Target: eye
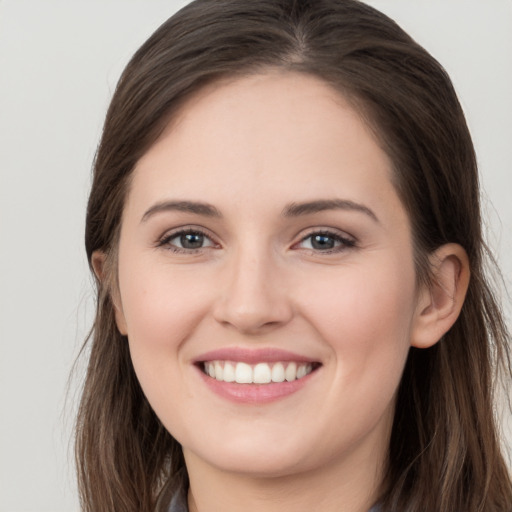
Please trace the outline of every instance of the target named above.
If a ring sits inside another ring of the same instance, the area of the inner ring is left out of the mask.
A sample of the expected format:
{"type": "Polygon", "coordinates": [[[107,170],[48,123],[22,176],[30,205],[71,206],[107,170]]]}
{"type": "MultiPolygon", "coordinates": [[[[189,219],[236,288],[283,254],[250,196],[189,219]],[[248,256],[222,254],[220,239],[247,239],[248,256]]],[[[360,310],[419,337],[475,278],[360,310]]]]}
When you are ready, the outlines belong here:
{"type": "Polygon", "coordinates": [[[341,234],[325,231],[314,232],[305,237],[299,242],[298,247],[318,252],[338,252],[355,246],[356,242],[353,239],[340,235],[341,234]]]}
{"type": "Polygon", "coordinates": [[[187,229],[169,234],[160,240],[158,244],[159,247],[165,247],[176,252],[188,252],[197,251],[209,247],[213,247],[216,245],[206,234],[199,230],[195,229],[187,229]]]}

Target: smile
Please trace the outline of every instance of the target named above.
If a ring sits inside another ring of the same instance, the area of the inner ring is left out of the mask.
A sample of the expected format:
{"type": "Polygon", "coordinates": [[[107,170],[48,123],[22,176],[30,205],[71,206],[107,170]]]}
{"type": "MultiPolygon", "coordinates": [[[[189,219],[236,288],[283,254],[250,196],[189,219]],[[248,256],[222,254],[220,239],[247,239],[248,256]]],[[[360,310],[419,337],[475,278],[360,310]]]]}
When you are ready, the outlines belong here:
{"type": "Polygon", "coordinates": [[[281,399],[294,394],[298,392],[314,380],[322,365],[320,361],[316,361],[309,356],[271,347],[265,348],[249,349],[241,347],[226,347],[201,354],[193,362],[203,383],[214,393],[224,399],[240,404],[261,405],[281,399]]]}
{"type": "Polygon", "coordinates": [[[221,382],[244,384],[263,384],[291,382],[301,379],[310,374],[318,365],[314,363],[294,362],[294,361],[267,363],[269,362],[259,362],[255,364],[249,364],[245,362],[240,362],[217,360],[202,363],[202,369],[205,374],[214,379],[221,382]]]}

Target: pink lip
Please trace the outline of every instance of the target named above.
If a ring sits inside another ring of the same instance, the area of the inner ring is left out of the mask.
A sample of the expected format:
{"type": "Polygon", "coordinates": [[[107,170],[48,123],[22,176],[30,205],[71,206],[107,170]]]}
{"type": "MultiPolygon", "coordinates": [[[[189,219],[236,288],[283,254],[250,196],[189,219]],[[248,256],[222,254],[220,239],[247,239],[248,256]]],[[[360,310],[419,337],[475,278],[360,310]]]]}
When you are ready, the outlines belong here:
{"type": "Polygon", "coordinates": [[[298,391],[304,387],[316,373],[315,371],[300,379],[290,382],[263,384],[243,384],[222,382],[210,377],[197,367],[198,373],[209,389],[221,397],[236,403],[247,404],[263,404],[275,401],[286,397],[298,391]]]}
{"type": "Polygon", "coordinates": [[[248,364],[255,364],[259,362],[265,362],[269,363],[276,362],[296,362],[311,363],[316,362],[315,360],[292,352],[279,349],[270,348],[260,349],[247,349],[239,347],[234,347],[230,348],[226,348],[210,351],[199,356],[194,361],[195,363],[220,360],[223,361],[229,361],[244,362],[248,364]]]}
{"type": "Polygon", "coordinates": [[[248,349],[237,347],[232,347],[210,351],[199,356],[193,361],[201,378],[211,391],[224,398],[237,403],[256,404],[262,404],[274,401],[290,395],[302,389],[316,373],[315,371],[300,379],[289,382],[262,384],[243,384],[222,382],[210,377],[203,372],[201,363],[212,361],[228,361],[243,362],[249,364],[255,364],[261,362],[271,363],[278,362],[318,363],[318,361],[296,353],[279,349],[270,348],[248,349]]]}

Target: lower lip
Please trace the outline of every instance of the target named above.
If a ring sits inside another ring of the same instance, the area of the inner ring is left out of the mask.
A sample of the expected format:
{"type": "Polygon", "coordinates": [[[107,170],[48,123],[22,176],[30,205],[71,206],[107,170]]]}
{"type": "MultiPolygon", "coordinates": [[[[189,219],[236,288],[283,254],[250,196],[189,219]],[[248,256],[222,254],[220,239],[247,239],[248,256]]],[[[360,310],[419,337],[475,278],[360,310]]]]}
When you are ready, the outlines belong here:
{"type": "Polygon", "coordinates": [[[289,396],[295,393],[304,387],[318,370],[315,370],[306,376],[296,380],[289,382],[262,384],[242,384],[219,381],[207,375],[198,368],[201,377],[210,390],[224,398],[237,403],[260,404],[272,402],[289,396]]]}

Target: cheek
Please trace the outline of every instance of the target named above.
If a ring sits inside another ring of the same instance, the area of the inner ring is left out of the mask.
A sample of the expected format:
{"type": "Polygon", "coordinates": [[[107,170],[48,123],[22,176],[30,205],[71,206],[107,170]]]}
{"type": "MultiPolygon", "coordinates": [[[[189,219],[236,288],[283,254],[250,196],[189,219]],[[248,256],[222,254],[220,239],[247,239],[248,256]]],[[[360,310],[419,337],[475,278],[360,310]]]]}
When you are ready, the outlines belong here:
{"type": "Polygon", "coordinates": [[[312,286],[304,289],[306,307],[310,312],[311,317],[321,318],[320,324],[331,331],[345,332],[348,328],[357,338],[359,333],[370,342],[375,342],[389,330],[389,334],[401,328],[408,331],[415,310],[415,279],[413,269],[392,264],[385,266],[385,270],[381,270],[377,267],[372,268],[350,269],[325,276],[325,287],[319,282],[318,273],[312,286]]]}
{"type": "Polygon", "coordinates": [[[200,285],[200,280],[193,276],[191,272],[184,271],[176,272],[171,268],[158,266],[143,256],[136,260],[127,261],[121,258],[119,264],[119,278],[123,312],[127,329],[133,363],[141,381],[147,375],[157,375],[159,369],[179,362],[180,348],[194,332],[202,317],[208,310],[209,297],[206,288],[200,285]]]}
{"type": "Polygon", "coordinates": [[[187,324],[198,314],[204,293],[204,288],[191,271],[176,271],[164,263],[156,264],[150,256],[148,257],[140,256],[136,259],[120,258],[119,270],[120,293],[122,301],[122,306],[129,333],[137,334],[142,332],[148,340],[159,337],[159,333],[169,335],[169,327],[179,328],[181,324],[187,324]],[[191,307],[192,302],[196,302],[197,308],[191,307]]]}
{"type": "Polygon", "coordinates": [[[204,288],[198,286],[195,280],[181,272],[171,272],[168,267],[164,272],[154,265],[146,265],[143,260],[135,265],[123,266],[120,260],[119,276],[123,310],[126,321],[131,359],[139,382],[154,411],[173,432],[181,432],[174,424],[173,410],[183,407],[194,400],[194,393],[188,384],[186,370],[186,347],[201,321],[201,317],[208,308],[205,304],[207,297],[204,288]]]}
{"type": "MultiPolygon", "coordinates": [[[[415,277],[414,270],[409,264],[404,266],[391,261],[386,265],[381,261],[379,265],[365,267],[364,271],[357,271],[353,269],[330,278],[326,283],[328,292],[306,299],[304,308],[311,324],[315,326],[321,337],[330,347],[333,356],[337,361],[336,366],[340,383],[345,386],[350,384],[369,389],[379,380],[382,387],[387,382],[386,391],[380,390],[388,393],[398,385],[410,344],[410,336],[415,314],[415,277]]],[[[312,297],[312,289],[304,290],[304,296],[312,297]]],[[[379,394],[379,388],[372,391],[379,394]]]]}

